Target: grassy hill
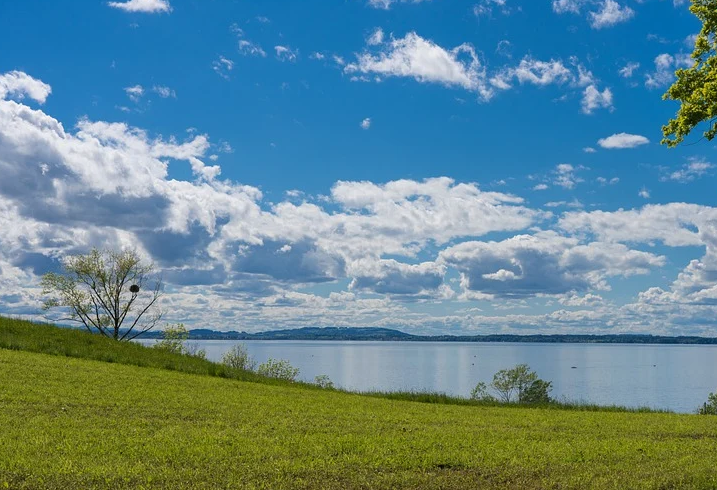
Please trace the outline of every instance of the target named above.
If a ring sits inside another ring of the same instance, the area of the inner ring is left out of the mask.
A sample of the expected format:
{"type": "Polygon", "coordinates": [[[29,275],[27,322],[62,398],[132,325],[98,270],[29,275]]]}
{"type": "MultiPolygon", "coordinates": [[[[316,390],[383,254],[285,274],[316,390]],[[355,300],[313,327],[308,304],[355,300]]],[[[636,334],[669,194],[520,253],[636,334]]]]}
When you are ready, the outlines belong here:
{"type": "Polygon", "coordinates": [[[251,373],[236,374],[200,359],[173,356],[132,344],[119,345],[88,334],[0,319],[0,488],[322,488],[576,488],[717,488],[717,424],[714,417],[674,414],[584,411],[432,404],[362,396],[258,379],[251,373]]]}

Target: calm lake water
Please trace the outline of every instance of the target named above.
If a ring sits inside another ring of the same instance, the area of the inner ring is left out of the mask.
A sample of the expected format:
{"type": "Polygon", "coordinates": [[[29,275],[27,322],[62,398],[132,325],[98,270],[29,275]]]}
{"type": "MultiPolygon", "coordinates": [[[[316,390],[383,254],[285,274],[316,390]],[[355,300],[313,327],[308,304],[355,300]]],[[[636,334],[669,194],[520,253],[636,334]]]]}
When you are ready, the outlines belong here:
{"type": "Polygon", "coordinates": [[[327,374],[336,386],[355,391],[382,390],[427,390],[467,396],[478,381],[489,382],[496,371],[526,362],[543,379],[553,381],[553,397],[602,404],[616,404],[634,407],[645,406],[683,412],[693,412],[706,400],[709,393],[717,390],[717,346],[698,345],[574,344],[396,342],[312,341],[234,341],[208,340],[190,342],[206,350],[209,359],[219,361],[224,353],[237,343],[244,343],[252,356],[260,363],[270,358],[287,360],[300,370],[300,379],[312,381],[316,375],[327,374]]]}

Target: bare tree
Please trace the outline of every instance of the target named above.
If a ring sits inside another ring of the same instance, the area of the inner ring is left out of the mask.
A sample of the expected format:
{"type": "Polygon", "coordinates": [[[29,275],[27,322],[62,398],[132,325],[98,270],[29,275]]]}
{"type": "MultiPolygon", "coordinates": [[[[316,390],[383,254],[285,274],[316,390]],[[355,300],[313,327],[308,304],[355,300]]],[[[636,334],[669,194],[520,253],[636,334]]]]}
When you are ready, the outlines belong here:
{"type": "Polygon", "coordinates": [[[43,294],[49,296],[42,305],[45,310],[59,308],[69,315],[58,319],[81,323],[91,332],[96,332],[116,340],[131,340],[155,327],[162,317],[158,302],[162,292],[162,281],[155,273],[154,264],[144,264],[135,250],[118,251],[93,249],[89,254],[70,256],[64,260],[62,273],[49,273],[44,275],[42,279],[43,294]]]}

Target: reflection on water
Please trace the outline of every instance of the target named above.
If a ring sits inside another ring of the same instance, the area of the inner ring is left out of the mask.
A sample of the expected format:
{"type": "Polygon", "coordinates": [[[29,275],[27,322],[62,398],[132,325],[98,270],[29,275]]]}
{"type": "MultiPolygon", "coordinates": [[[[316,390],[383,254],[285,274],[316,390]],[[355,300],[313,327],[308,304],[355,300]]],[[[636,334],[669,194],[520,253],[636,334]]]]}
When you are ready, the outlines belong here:
{"type": "MultiPolygon", "coordinates": [[[[438,391],[467,397],[478,381],[489,382],[496,371],[522,363],[529,364],[541,378],[553,381],[553,396],[596,403],[661,408],[682,412],[693,412],[706,400],[709,393],[717,390],[717,346],[699,345],[571,344],[497,343],[290,341],[242,341],[256,360],[262,363],[269,358],[286,359],[300,370],[300,379],[312,381],[316,375],[327,374],[337,386],[356,391],[379,390],[411,390],[438,391]]],[[[209,359],[217,361],[238,341],[207,340],[190,342],[206,350],[209,359]]]]}

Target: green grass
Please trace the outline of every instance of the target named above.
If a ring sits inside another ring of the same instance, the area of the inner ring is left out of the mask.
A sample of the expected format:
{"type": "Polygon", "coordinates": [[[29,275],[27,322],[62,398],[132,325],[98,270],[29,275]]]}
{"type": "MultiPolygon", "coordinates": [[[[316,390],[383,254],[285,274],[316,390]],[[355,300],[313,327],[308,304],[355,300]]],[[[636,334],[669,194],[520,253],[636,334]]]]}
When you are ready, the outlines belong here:
{"type": "Polygon", "coordinates": [[[717,488],[717,418],[692,415],[539,409],[458,405],[428,398],[422,403],[312,389],[302,385],[250,382],[224,378],[198,359],[150,358],[161,353],[140,346],[107,344],[98,338],[62,337],[69,333],[45,326],[25,335],[28,324],[0,319],[0,390],[0,488],[264,488],[268,489],[479,488],[607,488],[622,489],[717,488]],[[101,361],[114,352],[111,363],[101,361]],[[59,335],[45,342],[41,336],[59,335]]]}

